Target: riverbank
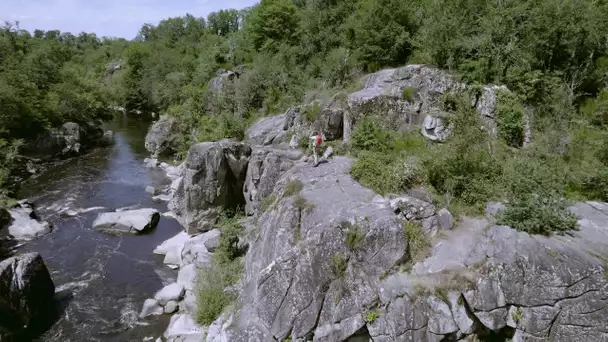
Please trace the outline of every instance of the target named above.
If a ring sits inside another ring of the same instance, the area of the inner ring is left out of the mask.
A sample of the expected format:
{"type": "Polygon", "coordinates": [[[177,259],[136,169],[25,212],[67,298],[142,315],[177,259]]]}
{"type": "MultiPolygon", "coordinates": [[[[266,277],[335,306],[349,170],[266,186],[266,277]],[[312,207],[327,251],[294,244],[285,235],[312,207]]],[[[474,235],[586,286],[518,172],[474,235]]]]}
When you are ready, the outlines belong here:
{"type": "Polygon", "coordinates": [[[179,224],[173,218],[161,217],[157,228],[143,235],[108,235],[93,229],[93,222],[99,213],[112,211],[121,208],[152,208],[166,213],[166,203],[153,200],[151,195],[145,191],[147,186],[161,188],[171,184],[162,171],[146,168],[142,162],[147,155],[142,143],[148,128],[138,120],[133,120],[125,116],[119,116],[107,126],[115,132],[114,145],[95,150],[86,155],[64,161],[30,178],[22,184],[17,198],[27,198],[35,204],[38,215],[54,227],[51,233],[29,242],[18,249],[18,253],[37,252],[43,257],[56,287],[56,297],[59,303],[60,314],[58,319],[48,331],[40,337],[39,341],[138,341],[162,334],[168,323],[167,316],[139,321],[138,315],[143,301],[176,277],[176,273],[162,265],[162,261],[150,252],[158,245],[181,230],[179,224]]]}

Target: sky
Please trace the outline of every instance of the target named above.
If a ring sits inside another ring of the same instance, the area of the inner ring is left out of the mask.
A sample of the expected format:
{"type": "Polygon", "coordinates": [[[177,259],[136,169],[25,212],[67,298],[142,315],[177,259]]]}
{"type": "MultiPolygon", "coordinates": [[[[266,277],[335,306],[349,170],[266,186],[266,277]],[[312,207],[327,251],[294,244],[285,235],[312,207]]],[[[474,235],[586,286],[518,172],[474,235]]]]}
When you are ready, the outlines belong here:
{"type": "Polygon", "coordinates": [[[161,20],[169,17],[182,16],[189,13],[197,17],[204,16],[213,11],[232,8],[239,9],[251,6],[260,0],[0,0],[0,22],[9,21],[13,22],[19,21],[21,28],[32,32],[36,29],[47,30],[58,30],[75,34],[82,32],[96,33],[100,37],[106,36],[134,39],[142,25],[146,23],[156,24],[161,20]]]}

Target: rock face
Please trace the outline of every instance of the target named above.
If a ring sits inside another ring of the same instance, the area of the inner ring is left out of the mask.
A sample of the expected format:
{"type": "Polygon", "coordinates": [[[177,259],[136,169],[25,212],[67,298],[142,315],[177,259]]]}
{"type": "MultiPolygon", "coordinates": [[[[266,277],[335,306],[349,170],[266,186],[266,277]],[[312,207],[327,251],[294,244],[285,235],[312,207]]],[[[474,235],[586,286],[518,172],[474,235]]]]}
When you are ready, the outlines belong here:
{"type": "Polygon", "coordinates": [[[23,340],[24,335],[48,324],[49,315],[52,311],[55,287],[43,260],[38,253],[29,253],[4,260],[0,264],[0,341],[14,341],[23,340]]]}
{"type": "Polygon", "coordinates": [[[317,168],[305,163],[297,164],[280,178],[274,189],[278,196],[276,206],[261,214],[258,221],[259,234],[251,245],[246,258],[246,271],[240,303],[244,305],[232,322],[231,341],[268,341],[274,338],[281,340],[291,334],[294,339],[330,329],[346,339],[366,325],[360,314],[377,301],[377,295],[374,290],[378,286],[380,276],[402,261],[407,253],[407,242],[401,223],[388,207],[372,203],[373,192],[356,183],[349,175],[350,160],[337,156],[332,162],[317,168]],[[285,185],[294,180],[302,181],[303,189],[299,195],[283,196],[285,185]],[[352,233],[358,236],[356,243],[348,242],[352,233]],[[336,322],[344,322],[343,326],[334,327],[336,322]]]}
{"type": "Polygon", "coordinates": [[[199,143],[191,147],[187,156],[183,173],[183,178],[176,191],[174,197],[169,203],[169,208],[176,214],[179,221],[186,229],[189,234],[193,234],[210,230],[217,219],[219,212],[222,208],[229,208],[244,204],[244,200],[242,190],[252,149],[246,144],[229,140],[221,140],[223,141],[199,143]]]}
{"type": "Polygon", "coordinates": [[[93,225],[95,229],[113,233],[141,233],[150,229],[154,229],[158,223],[160,216],[159,212],[155,209],[137,209],[139,210],[134,210],[99,214],[93,225]]]}
{"type": "Polygon", "coordinates": [[[31,240],[43,235],[48,234],[51,230],[49,223],[44,221],[38,221],[34,210],[31,204],[24,201],[21,201],[17,206],[9,210],[10,215],[12,219],[8,229],[10,235],[19,240],[31,240]]]}
{"type": "MultiPolygon", "coordinates": [[[[363,88],[356,92],[348,94],[344,100],[338,96],[321,105],[317,126],[322,130],[328,140],[335,140],[342,139],[349,143],[353,127],[362,118],[366,116],[375,116],[394,129],[404,131],[411,130],[415,127],[422,126],[422,134],[433,141],[443,141],[449,136],[451,128],[445,125],[441,114],[438,110],[442,107],[443,96],[454,91],[467,90],[467,85],[459,82],[447,72],[422,65],[408,65],[400,68],[382,70],[364,77],[361,82],[363,88]]],[[[484,118],[490,131],[495,131],[493,120],[496,103],[496,92],[507,88],[491,85],[486,85],[481,90],[472,104],[484,118]]]]}
{"type": "MultiPolygon", "coordinates": [[[[295,161],[290,169],[279,173],[271,192],[275,196],[271,204],[254,217],[257,229],[251,238],[237,310],[208,327],[211,340],[242,341],[298,340],[303,341],[412,341],[471,340],[475,338],[511,338],[515,341],[608,341],[605,318],[608,313],[608,280],[604,255],[608,255],[608,204],[595,202],[579,203],[570,209],[581,217],[579,230],[567,236],[555,237],[531,236],[503,226],[492,226],[487,219],[461,218],[457,224],[447,209],[436,210],[423,189],[391,199],[385,199],[362,187],[349,176],[350,160],[338,157],[317,168],[295,161]],[[430,237],[441,228],[443,233],[435,237],[427,258],[409,261],[409,245],[402,224],[406,220],[418,222],[424,234],[430,237]],[[302,183],[302,192],[290,196],[283,194],[288,184],[296,180],[302,183]],[[407,261],[411,267],[399,267],[407,261]]],[[[180,277],[191,280],[192,269],[180,277]]]]}
{"type": "Polygon", "coordinates": [[[150,128],[145,139],[145,148],[152,153],[155,158],[161,155],[167,155],[175,152],[172,139],[172,136],[176,127],[176,121],[172,116],[166,115],[162,115],[150,128]]]}
{"type": "Polygon", "coordinates": [[[92,123],[81,125],[72,122],[68,122],[57,128],[52,129],[42,134],[34,141],[23,147],[23,153],[44,159],[63,158],[76,156],[91,148],[105,145],[111,142],[104,136],[104,132],[101,128],[101,124],[96,123],[92,123]]]}
{"type": "Polygon", "coordinates": [[[301,151],[297,150],[284,150],[268,147],[263,148],[254,148],[249,164],[246,176],[245,184],[243,190],[246,203],[245,209],[248,214],[252,214],[256,213],[261,209],[262,203],[265,199],[272,200],[269,197],[273,192],[275,186],[282,174],[291,168],[303,155],[301,151]]]}

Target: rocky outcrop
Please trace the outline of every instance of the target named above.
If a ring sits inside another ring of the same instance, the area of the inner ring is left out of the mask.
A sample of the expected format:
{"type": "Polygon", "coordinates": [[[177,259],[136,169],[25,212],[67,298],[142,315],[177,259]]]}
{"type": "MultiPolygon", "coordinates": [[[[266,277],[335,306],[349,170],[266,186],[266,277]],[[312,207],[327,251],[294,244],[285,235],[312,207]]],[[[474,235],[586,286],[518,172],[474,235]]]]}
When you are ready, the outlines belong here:
{"type": "MultiPolygon", "coordinates": [[[[330,100],[320,104],[319,113],[316,124],[317,128],[321,129],[328,140],[335,140],[342,139],[349,143],[354,125],[364,117],[369,116],[377,117],[393,129],[403,131],[409,131],[423,125],[423,135],[434,141],[444,141],[450,134],[450,127],[444,123],[444,114],[440,112],[444,105],[444,96],[450,93],[468,89],[467,85],[459,82],[451,75],[445,71],[422,65],[408,65],[400,68],[382,70],[364,77],[361,81],[362,89],[347,95],[338,94],[330,100]]],[[[492,132],[496,130],[493,120],[495,112],[497,91],[507,88],[491,85],[485,85],[478,93],[472,104],[478,111],[486,123],[487,128],[492,132]]]]}
{"type": "Polygon", "coordinates": [[[24,201],[20,201],[16,206],[9,210],[11,218],[10,224],[8,228],[8,231],[11,236],[18,240],[31,240],[51,232],[51,225],[47,222],[38,220],[38,218],[31,203],[24,201]]]}
{"type": "Polygon", "coordinates": [[[345,341],[350,340],[411,341],[469,340],[475,336],[479,338],[511,338],[515,341],[608,341],[604,318],[608,311],[608,285],[604,255],[608,254],[608,204],[595,202],[579,203],[570,209],[581,217],[579,230],[567,236],[546,237],[528,235],[503,226],[494,226],[486,219],[461,218],[457,223],[447,209],[437,210],[424,189],[414,189],[407,195],[384,199],[354,182],[348,173],[350,160],[338,157],[318,168],[297,161],[276,180],[266,207],[255,215],[257,229],[250,240],[250,248],[246,256],[242,290],[236,306],[238,310],[220,318],[209,329],[208,340],[261,341],[290,339],[302,341],[345,341]],[[404,221],[418,222],[422,233],[433,245],[421,260],[413,260],[403,226],[404,221]],[[284,194],[293,182],[302,182],[302,192],[284,194]]]}
{"type": "Polygon", "coordinates": [[[104,146],[112,142],[109,135],[105,135],[100,123],[90,123],[82,125],[72,122],[68,122],[57,128],[52,129],[43,133],[35,140],[25,145],[22,150],[26,155],[36,157],[45,160],[57,158],[65,158],[79,155],[92,148],[100,146],[104,146]]]}
{"type": "Polygon", "coordinates": [[[20,341],[27,340],[34,333],[49,323],[49,315],[53,310],[53,300],[55,287],[43,260],[38,253],[29,253],[4,260],[0,264],[0,341],[20,341]]]}
{"type": "Polygon", "coordinates": [[[246,175],[248,162],[251,155],[251,148],[246,144],[229,140],[223,140],[216,142],[207,142],[196,144],[190,148],[184,165],[183,178],[176,191],[174,197],[169,203],[169,208],[174,212],[181,223],[189,234],[207,231],[213,228],[221,209],[236,207],[245,203],[242,190],[246,175]]]}
{"type": "Polygon", "coordinates": [[[356,183],[349,175],[350,162],[347,158],[337,157],[330,163],[317,168],[305,163],[297,164],[282,176],[273,189],[277,197],[271,208],[260,215],[257,223],[259,234],[254,239],[246,258],[246,271],[240,303],[243,307],[235,316],[231,326],[231,341],[265,341],[275,339],[281,340],[289,336],[300,338],[330,328],[346,338],[365,325],[363,320],[359,320],[360,314],[377,301],[377,294],[373,291],[378,286],[380,277],[404,260],[407,250],[407,241],[400,221],[385,204],[372,203],[373,192],[356,183]],[[291,196],[284,195],[285,188],[293,181],[302,182],[302,192],[291,196]],[[344,322],[345,326],[335,328],[335,322],[344,322]],[[345,324],[358,320],[361,324],[345,324]]]}
{"type": "Polygon", "coordinates": [[[93,228],[102,231],[115,234],[122,233],[142,233],[155,228],[160,218],[159,212],[155,209],[138,209],[138,210],[104,213],[99,214],[93,224],[93,228]]]}
{"type": "Polygon", "coordinates": [[[173,141],[173,136],[175,133],[177,123],[174,117],[167,115],[162,115],[150,128],[145,139],[145,147],[155,158],[162,155],[169,155],[176,152],[175,149],[176,147],[173,141]]]}

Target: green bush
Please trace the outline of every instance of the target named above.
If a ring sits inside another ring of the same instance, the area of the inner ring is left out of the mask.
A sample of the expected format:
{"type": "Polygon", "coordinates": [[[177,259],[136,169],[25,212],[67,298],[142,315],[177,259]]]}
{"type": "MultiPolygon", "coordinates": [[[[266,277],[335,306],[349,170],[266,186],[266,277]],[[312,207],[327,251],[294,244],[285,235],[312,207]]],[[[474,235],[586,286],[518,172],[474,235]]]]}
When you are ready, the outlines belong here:
{"type": "Polygon", "coordinates": [[[408,246],[408,250],[409,254],[412,259],[416,259],[420,257],[430,246],[430,245],[426,237],[422,231],[420,226],[417,222],[406,221],[403,225],[404,233],[407,240],[408,246]]]}
{"type": "Polygon", "coordinates": [[[273,193],[263,199],[261,203],[261,208],[262,212],[264,212],[268,210],[276,200],[276,195],[273,193]]]}
{"type": "Polygon", "coordinates": [[[380,316],[380,314],[376,311],[369,311],[365,317],[365,321],[368,323],[373,324],[380,316]]]}
{"type": "Polygon", "coordinates": [[[242,274],[243,270],[242,261],[238,258],[242,256],[242,252],[238,247],[239,236],[243,235],[243,228],[238,222],[243,218],[241,210],[233,211],[227,210],[220,215],[218,222],[219,229],[221,230],[220,244],[213,256],[211,264],[205,268],[199,271],[197,278],[197,287],[196,291],[197,301],[197,322],[202,325],[208,325],[217,319],[223,311],[235,298],[231,295],[225,292],[226,287],[230,286],[238,282],[242,274]]]}
{"type": "Polygon", "coordinates": [[[381,194],[402,192],[421,182],[424,176],[419,164],[413,159],[406,158],[397,154],[388,154],[376,152],[364,151],[358,154],[358,158],[351,168],[350,173],[354,179],[359,181],[363,185],[381,194]]]}
{"type": "Polygon", "coordinates": [[[294,179],[289,182],[285,185],[284,192],[284,197],[289,197],[298,194],[303,188],[303,183],[299,180],[298,179],[294,179]]]}
{"type": "Polygon", "coordinates": [[[337,278],[341,279],[345,276],[348,264],[348,260],[344,253],[337,253],[331,257],[331,268],[333,273],[337,278]]]}
{"type": "Polygon", "coordinates": [[[242,267],[239,260],[235,260],[231,262],[222,264],[215,261],[209,266],[200,270],[197,276],[197,286],[196,290],[197,302],[197,308],[196,319],[199,324],[204,325],[209,325],[219,317],[223,311],[235,298],[224,291],[226,287],[235,283],[242,273],[242,267]]]}
{"type": "Polygon", "coordinates": [[[576,229],[577,217],[568,211],[567,208],[569,203],[561,198],[540,196],[536,194],[525,194],[514,200],[510,201],[504,213],[500,215],[498,223],[502,225],[506,225],[531,234],[536,234],[549,235],[552,233],[562,234],[567,231],[576,229]]]}
{"type": "Polygon", "coordinates": [[[388,152],[394,149],[393,143],[395,140],[393,136],[389,131],[382,129],[380,125],[376,120],[369,118],[364,118],[361,122],[357,123],[352,135],[352,147],[355,149],[365,151],[388,152]]]}
{"type": "Polygon", "coordinates": [[[365,234],[358,225],[350,225],[349,230],[348,228],[347,233],[345,241],[348,247],[352,250],[356,249],[359,245],[365,238],[365,234]]]}
{"type": "Polygon", "coordinates": [[[509,146],[516,147],[520,147],[523,145],[524,133],[524,118],[523,107],[520,101],[515,94],[501,90],[497,95],[496,104],[496,120],[500,135],[506,142],[509,146]]]}
{"type": "Polygon", "coordinates": [[[415,88],[411,87],[405,87],[402,92],[402,99],[403,99],[409,102],[413,102],[415,98],[415,88]]]}

